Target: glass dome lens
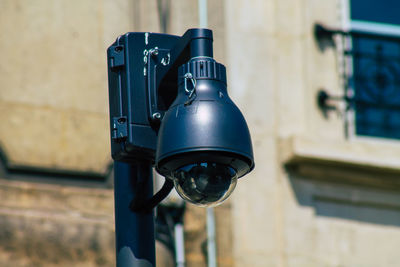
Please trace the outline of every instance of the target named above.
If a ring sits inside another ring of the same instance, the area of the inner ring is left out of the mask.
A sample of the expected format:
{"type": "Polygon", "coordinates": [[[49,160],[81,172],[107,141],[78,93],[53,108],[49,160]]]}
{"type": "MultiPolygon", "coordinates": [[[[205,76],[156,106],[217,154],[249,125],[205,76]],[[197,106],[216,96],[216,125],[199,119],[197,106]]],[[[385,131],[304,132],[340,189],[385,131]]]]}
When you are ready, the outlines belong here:
{"type": "Polygon", "coordinates": [[[237,182],[237,174],[235,170],[229,166],[215,163],[205,162],[200,163],[190,164],[179,168],[175,171],[172,174],[173,179],[176,190],[182,198],[194,204],[201,206],[215,206],[221,203],[231,194],[235,187],[237,182]]]}

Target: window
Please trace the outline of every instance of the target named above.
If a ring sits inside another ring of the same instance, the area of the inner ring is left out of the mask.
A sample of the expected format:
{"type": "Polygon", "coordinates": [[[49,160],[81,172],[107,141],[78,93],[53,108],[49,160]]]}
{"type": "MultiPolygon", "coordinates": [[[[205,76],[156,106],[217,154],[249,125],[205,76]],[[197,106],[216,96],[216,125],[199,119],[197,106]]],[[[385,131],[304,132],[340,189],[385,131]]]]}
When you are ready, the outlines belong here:
{"type": "Polygon", "coordinates": [[[348,78],[348,91],[352,89],[355,127],[355,132],[357,135],[400,139],[400,14],[400,0],[350,0],[351,51],[348,53],[351,57],[352,73],[348,78]]]}

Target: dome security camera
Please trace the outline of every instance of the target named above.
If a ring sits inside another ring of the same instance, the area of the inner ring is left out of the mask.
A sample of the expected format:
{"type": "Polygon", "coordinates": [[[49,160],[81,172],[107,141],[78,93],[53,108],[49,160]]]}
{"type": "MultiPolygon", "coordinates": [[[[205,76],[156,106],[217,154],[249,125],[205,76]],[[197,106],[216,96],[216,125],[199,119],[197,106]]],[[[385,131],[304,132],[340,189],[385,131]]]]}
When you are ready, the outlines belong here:
{"type": "Polygon", "coordinates": [[[154,207],[172,188],[172,182],[180,196],[191,203],[201,206],[215,206],[221,203],[232,193],[239,178],[250,172],[254,167],[254,163],[251,140],[247,125],[240,111],[227,94],[226,68],[212,58],[212,31],[205,29],[190,29],[181,37],[166,34],[148,33],[128,33],[122,36],[108,49],[109,71],[111,137],[112,156],[115,160],[124,162],[143,161],[154,165],[158,173],[166,177],[165,186],[147,204],[141,203],[148,209],[154,207]]]}
{"type": "Polygon", "coordinates": [[[249,172],[253,167],[253,158],[250,134],[246,123],[241,113],[229,97],[227,93],[226,82],[226,68],[209,57],[196,57],[180,67],[178,72],[179,84],[177,97],[164,115],[158,135],[158,143],[156,155],[156,170],[169,179],[173,180],[175,188],[181,197],[196,205],[205,206],[214,206],[219,204],[231,194],[237,184],[237,179],[249,172]],[[192,92],[192,99],[187,99],[192,92]]]}

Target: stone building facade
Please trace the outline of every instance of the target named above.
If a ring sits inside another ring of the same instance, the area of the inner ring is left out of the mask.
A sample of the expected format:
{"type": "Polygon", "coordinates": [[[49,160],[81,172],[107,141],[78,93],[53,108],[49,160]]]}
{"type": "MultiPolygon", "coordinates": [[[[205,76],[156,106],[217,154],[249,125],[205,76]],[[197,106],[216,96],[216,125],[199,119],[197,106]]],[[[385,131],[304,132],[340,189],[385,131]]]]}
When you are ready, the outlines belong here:
{"type": "MultiPolygon", "coordinates": [[[[228,92],[245,115],[253,138],[256,166],[253,172],[239,181],[236,190],[227,202],[216,208],[218,265],[224,266],[399,266],[398,249],[400,242],[400,199],[399,195],[400,157],[400,142],[393,138],[380,138],[357,135],[351,114],[339,105],[337,109],[323,113],[317,104],[317,93],[322,87],[333,95],[343,95],[343,70],[340,63],[345,60],[339,44],[321,48],[314,34],[315,22],[339,28],[348,27],[350,0],[214,0],[208,3],[209,27],[214,31],[214,58],[227,66],[228,92]]],[[[0,266],[114,266],[114,247],[112,169],[109,144],[106,49],[118,35],[130,31],[160,31],[157,1],[133,0],[68,1],[24,0],[0,0],[0,114],[2,125],[0,129],[1,166],[0,173],[0,266]]],[[[205,210],[188,205],[184,218],[187,266],[206,266],[205,233],[205,210]]],[[[198,1],[159,1],[169,3],[167,33],[182,35],[187,28],[198,27],[198,1]]]]}

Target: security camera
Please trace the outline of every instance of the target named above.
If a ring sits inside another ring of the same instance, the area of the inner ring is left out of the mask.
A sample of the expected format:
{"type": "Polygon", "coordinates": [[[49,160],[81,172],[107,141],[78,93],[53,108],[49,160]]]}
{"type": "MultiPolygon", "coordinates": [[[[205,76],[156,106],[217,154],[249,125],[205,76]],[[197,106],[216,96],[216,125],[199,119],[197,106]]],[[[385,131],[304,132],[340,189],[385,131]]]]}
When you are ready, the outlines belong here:
{"type": "Polygon", "coordinates": [[[190,29],[181,37],[166,34],[148,33],[129,33],[120,37],[108,50],[111,140],[112,155],[115,160],[124,162],[147,161],[153,163],[158,173],[166,177],[166,184],[173,184],[176,190],[183,199],[200,206],[215,206],[223,202],[233,191],[239,178],[250,172],[254,167],[254,162],[250,134],[244,117],[228,95],[227,91],[226,70],[224,66],[213,59],[212,32],[206,29],[190,29]]]}
{"type": "Polygon", "coordinates": [[[227,93],[226,82],[226,68],[209,57],[194,57],[180,67],[178,71],[178,92],[175,100],[164,115],[158,135],[158,144],[156,152],[156,170],[166,177],[173,180],[176,189],[180,196],[192,203],[203,206],[217,205],[227,198],[235,188],[238,178],[249,172],[253,166],[252,146],[247,125],[241,113],[229,97],[227,93]]]}

